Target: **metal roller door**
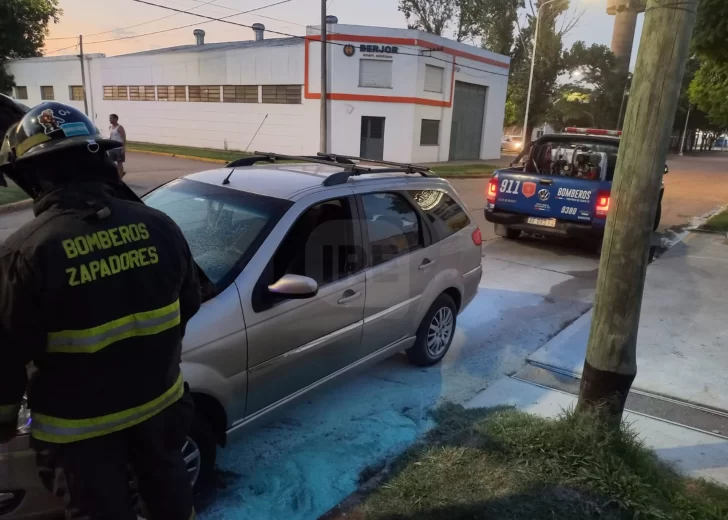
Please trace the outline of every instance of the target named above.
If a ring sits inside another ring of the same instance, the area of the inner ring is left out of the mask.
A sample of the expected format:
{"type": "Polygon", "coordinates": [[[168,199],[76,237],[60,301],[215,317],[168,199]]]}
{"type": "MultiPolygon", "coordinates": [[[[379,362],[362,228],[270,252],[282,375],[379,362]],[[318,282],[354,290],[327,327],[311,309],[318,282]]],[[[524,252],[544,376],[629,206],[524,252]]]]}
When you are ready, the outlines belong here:
{"type": "Polygon", "coordinates": [[[479,159],[481,147],[483,125],[485,114],[485,104],[487,89],[488,87],[456,81],[455,86],[449,156],[449,160],[462,160],[479,159]]]}

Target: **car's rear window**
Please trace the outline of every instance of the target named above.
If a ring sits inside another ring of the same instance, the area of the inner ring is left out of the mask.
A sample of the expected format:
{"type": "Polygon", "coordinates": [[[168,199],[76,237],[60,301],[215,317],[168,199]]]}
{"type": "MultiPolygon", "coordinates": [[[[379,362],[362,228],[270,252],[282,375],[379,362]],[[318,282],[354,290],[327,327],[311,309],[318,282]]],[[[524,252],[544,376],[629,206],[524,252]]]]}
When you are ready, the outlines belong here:
{"type": "Polygon", "coordinates": [[[435,241],[442,240],[463,229],[470,224],[470,219],[466,211],[451,197],[447,193],[437,190],[424,190],[420,191],[409,191],[410,194],[420,207],[427,218],[430,222],[436,234],[435,241]]]}
{"type": "Polygon", "coordinates": [[[572,140],[541,140],[534,144],[534,148],[526,162],[525,167],[526,172],[539,174],[590,178],[594,180],[601,180],[612,181],[615,172],[618,151],[619,141],[610,142],[581,139],[576,137],[572,140]]]}
{"type": "Polygon", "coordinates": [[[157,189],[143,199],[146,204],[169,215],[181,229],[187,240],[195,260],[213,284],[220,288],[228,285],[239,274],[281,217],[292,204],[290,201],[268,197],[185,179],[179,179],[157,189]]]}

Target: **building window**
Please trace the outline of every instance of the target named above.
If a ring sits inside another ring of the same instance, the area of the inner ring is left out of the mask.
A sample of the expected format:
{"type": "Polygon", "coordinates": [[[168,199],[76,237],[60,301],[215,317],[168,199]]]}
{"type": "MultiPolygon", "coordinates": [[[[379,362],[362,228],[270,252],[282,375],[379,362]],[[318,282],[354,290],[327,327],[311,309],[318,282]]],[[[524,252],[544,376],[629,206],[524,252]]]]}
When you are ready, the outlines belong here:
{"type": "Polygon", "coordinates": [[[82,86],[69,86],[69,99],[72,101],[84,101],[84,90],[82,86]]]}
{"type": "Polygon", "coordinates": [[[421,126],[421,134],[420,145],[425,146],[435,146],[439,144],[439,133],[440,121],[436,120],[422,119],[421,126]]]}
{"type": "Polygon", "coordinates": [[[128,87],[124,86],[103,86],[103,100],[128,100],[128,87]]]}
{"type": "Polygon", "coordinates": [[[249,85],[241,86],[227,85],[223,87],[223,102],[228,103],[258,103],[258,85],[249,85]]]}
{"type": "Polygon", "coordinates": [[[273,104],[301,104],[301,85],[262,85],[262,103],[273,104]]]}
{"type": "Polygon", "coordinates": [[[168,101],[185,102],[187,101],[186,88],[185,86],[157,86],[157,97],[158,101],[168,101]]]}
{"type": "Polygon", "coordinates": [[[220,86],[189,86],[189,102],[221,102],[220,93],[220,86]]]}
{"type": "Polygon", "coordinates": [[[25,86],[16,86],[15,89],[15,98],[21,100],[27,100],[28,98],[28,94],[27,87],[25,86]]]}
{"type": "Polygon", "coordinates": [[[139,101],[140,99],[140,87],[138,86],[130,86],[128,87],[129,95],[129,100],[134,101],[139,101]]]}
{"type": "Polygon", "coordinates": [[[360,66],[359,87],[383,88],[392,88],[392,60],[383,60],[361,59],[360,66]]]}
{"type": "Polygon", "coordinates": [[[156,86],[145,86],[140,88],[140,95],[143,90],[142,99],[146,101],[156,101],[156,86]]]}
{"type": "Polygon", "coordinates": [[[426,65],[424,90],[428,92],[441,93],[443,92],[444,73],[444,68],[431,65],[426,65]]]}
{"type": "Polygon", "coordinates": [[[52,86],[42,86],[40,87],[41,93],[41,100],[54,100],[54,87],[52,86]]]}

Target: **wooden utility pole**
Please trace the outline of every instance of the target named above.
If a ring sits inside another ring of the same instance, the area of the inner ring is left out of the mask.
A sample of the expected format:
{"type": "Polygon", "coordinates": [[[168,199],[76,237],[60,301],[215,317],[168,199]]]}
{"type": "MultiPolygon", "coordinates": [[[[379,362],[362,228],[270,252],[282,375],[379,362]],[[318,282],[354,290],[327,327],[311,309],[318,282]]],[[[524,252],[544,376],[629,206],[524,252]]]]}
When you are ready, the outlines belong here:
{"type": "Polygon", "coordinates": [[[674,119],[699,0],[648,0],[638,57],[631,87],[614,179],[600,263],[594,309],[577,410],[597,408],[617,423],[621,419],[626,398],[636,374],[636,343],[650,242],[671,129],[674,119]]]}

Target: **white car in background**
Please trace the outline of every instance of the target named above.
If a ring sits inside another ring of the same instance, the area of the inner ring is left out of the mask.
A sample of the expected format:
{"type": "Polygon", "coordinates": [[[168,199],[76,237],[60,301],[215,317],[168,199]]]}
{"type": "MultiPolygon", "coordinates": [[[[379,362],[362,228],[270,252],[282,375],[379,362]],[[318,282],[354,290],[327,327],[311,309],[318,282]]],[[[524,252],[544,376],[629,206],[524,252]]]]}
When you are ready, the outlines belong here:
{"type": "Polygon", "coordinates": [[[520,152],[523,147],[523,141],[521,136],[502,136],[501,148],[502,150],[514,152],[520,152]]]}

